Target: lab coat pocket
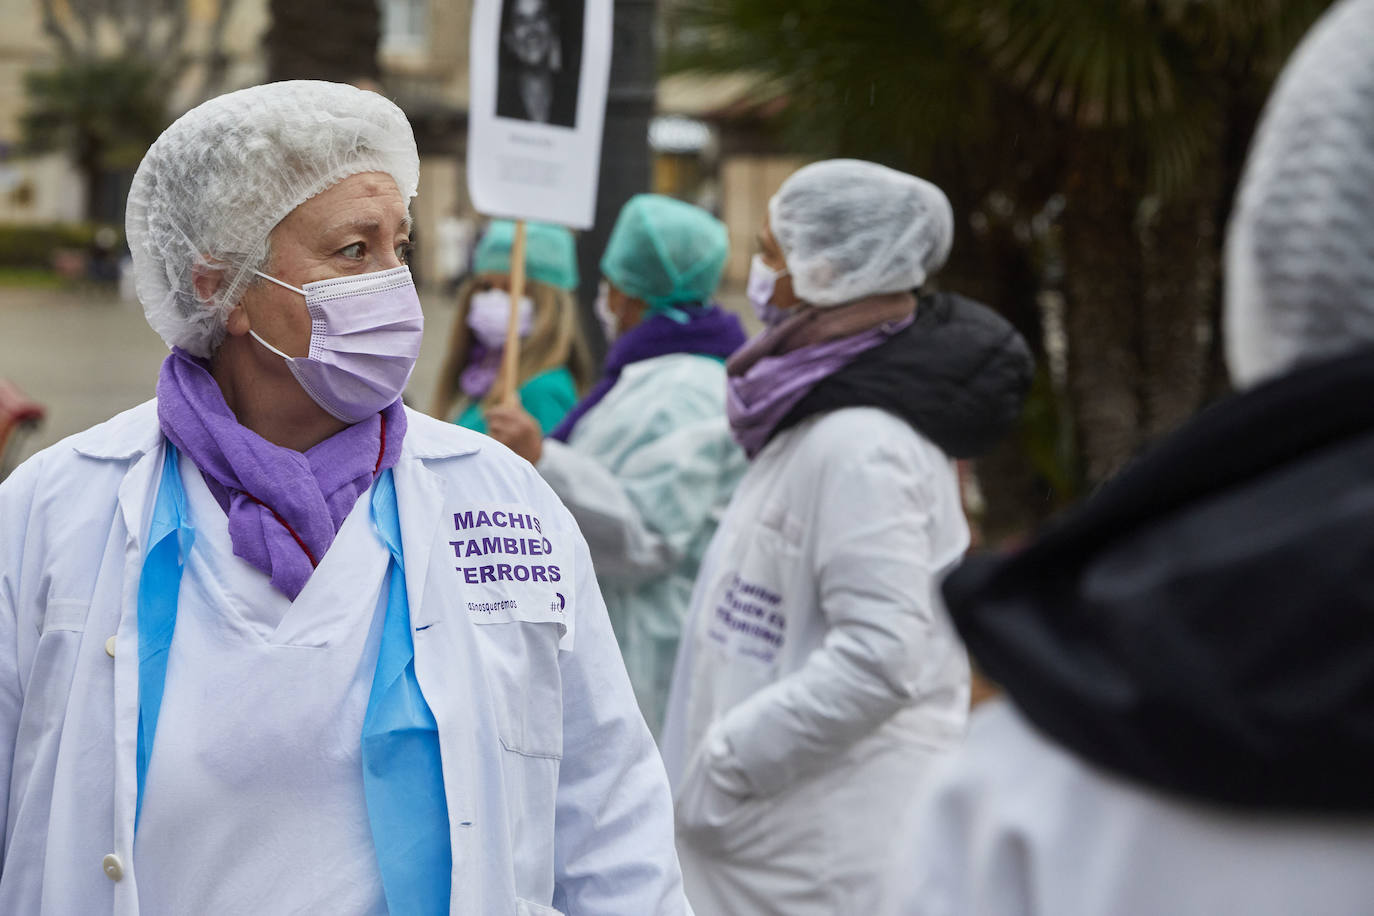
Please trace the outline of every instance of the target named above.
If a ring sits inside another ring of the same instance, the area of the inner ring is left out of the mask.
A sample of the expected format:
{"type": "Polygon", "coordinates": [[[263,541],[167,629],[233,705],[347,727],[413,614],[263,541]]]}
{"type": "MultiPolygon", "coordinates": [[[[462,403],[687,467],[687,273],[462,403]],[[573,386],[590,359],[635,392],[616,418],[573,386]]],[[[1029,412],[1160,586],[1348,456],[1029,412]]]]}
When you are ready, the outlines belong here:
{"type": "Polygon", "coordinates": [[[747,843],[757,825],[758,799],[729,792],[711,775],[709,760],[702,753],[691,766],[675,802],[676,829],[680,836],[702,852],[713,853],[728,853],[747,843]]]}
{"type": "Polygon", "coordinates": [[[520,755],[558,760],[562,755],[562,689],[558,655],[563,626],[555,621],[538,622],[511,620],[476,626],[478,637],[484,644],[483,659],[488,673],[500,739],[506,750],[520,755]]]}
{"type": "Polygon", "coordinates": [[[41,634],[45,635],[54,632],[66,632],[81,633],[84,629],[89,610],[89,601],[81,599],[50,599],[47,603],[41,626],[41,634]]]}
{"type": "Polygon", "coordinates": [[[552,907],[532,902],[522,898],[517,898],[516,903],[516,910],[517,916],[564,916],[563,912],[552,907]]]}
{"type": "MultiPolygon", "coordinates": [[[[18,746],[25,746],[25,742],[39,740],[38,736],[60,734],[67,710],[72,682],[83,640],[90,602],[84,600],[50,599],[46,604],[39,637],[24,687],[24,699],[19,728],[18,746]]],[[[105,666],[113,689],[113,664],[105,666]]]]}

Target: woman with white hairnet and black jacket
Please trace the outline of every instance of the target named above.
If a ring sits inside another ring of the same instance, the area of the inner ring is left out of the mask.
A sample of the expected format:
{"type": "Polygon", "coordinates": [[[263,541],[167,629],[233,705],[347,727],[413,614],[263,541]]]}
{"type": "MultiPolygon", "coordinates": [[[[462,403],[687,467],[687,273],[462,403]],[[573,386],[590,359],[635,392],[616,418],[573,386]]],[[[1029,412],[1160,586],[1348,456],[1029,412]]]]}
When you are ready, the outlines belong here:
{"type": "Polygon", "coordinates": [[[934,600],[939,575],[960,558],[968,543],[953,460],[985,448],[1017,420],[1032,367],[1024,341],[995,313],[955,295],[917,293],[947,256],[952,236],[952,213],[944,194],[926,181],[870,163],[839,159],[807,166],[788,179],[771,201],[748,285],[750,298],[767,327],[728,362],[730,421],[751,462],[701,567],[674,678],[662,748],[674,789],[680,854],[689,898],[700,912],[742,914],[866,913],[875,905],[889,839],[928,763],[962,737],[969,697],[969,672],[964,653],[934,600]]]}
{"type": "Polygon", "coordinates": [[[928,779],[910,827],[897,835],[891,876],[893,916],[1012,914],[1059,916],[1349,916],[1374,912],[1374,451],[1374,133],[1374,0],[1347,0],[1328,11],[1285,69],[1258,129],[1228,234],[1225,316],[1229,369],[1241,392],[1201,414],[1015,556],[974,560],[951,575],[944,588],[953,619],[981,667],[1004,687],[1007,698],[980,706],[965,746],[928,779]]]}

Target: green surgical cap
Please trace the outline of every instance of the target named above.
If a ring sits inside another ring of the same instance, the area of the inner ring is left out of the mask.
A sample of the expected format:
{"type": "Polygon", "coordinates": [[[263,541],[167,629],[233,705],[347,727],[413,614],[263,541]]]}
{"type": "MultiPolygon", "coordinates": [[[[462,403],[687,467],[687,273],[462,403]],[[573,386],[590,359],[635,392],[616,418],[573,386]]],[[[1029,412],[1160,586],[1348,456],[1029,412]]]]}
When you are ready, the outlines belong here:
{"type": "MultiPolygon", "coordinates": [[[[532,280],[566,290],[576,290],[579,280],[574,236],[564,227],[531,221],[527,225],[526,252],[526,275],[532,280]]],[[[510,274],[510,260],[516,223],[506,220],[497,220],[492,222],[476,247],[473,260],[473,273],[510,274]]]]}
{"type": "Polygon", "coordinates": [[[662,195],[642,194],[631,198],[622,209],[610,236],[600,267],[607,280],[623,292],[647,303],[651,310],[674,312],[673,305],[707,302],[718,287],[728,254],[728,234],[725,225],[702,209],[662,195]]]}

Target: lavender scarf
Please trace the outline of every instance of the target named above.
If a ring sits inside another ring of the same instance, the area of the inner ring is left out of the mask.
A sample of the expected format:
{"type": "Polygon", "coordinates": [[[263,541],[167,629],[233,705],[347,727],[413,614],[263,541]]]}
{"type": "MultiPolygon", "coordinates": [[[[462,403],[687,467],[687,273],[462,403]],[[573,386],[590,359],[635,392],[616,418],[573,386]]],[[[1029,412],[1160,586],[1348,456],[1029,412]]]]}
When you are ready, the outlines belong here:
{"type": "Polygon", "coordinates": [[[459,383],[461,392],[473,401],[479,401],[486,397],[497,378],[504,348],[492,349],[487,347],[479,341],[474,341],[469,348],[467,364],[460,374],[459,383]]]}
{"type": "Polygon", "coordinates": [[[806,306],[750,340],[728,363],[727,412],[733,435],[751,460],[770,440],[773,430],[814,385],[846,365],[862,353],[882,343],[914,322],[914,297],[905,294],[866,298],[850,305],[822,309],[806,306]]]}
{"type": "Polygon", "coordinates": [[[592,389],[569,413],[549,436],[555,440],[567,442],[574,428],[584,415],[604,398],[617,382],[624,368],[633,363],[674,353],[689,353],[726,359],[744,343],[745,337],[738,318],[717,306],[705,307],[679,307],[687,319],[686,323],[680,323],[662,314],[649,314],[640,324],[626,332],[615,341],[607,355],[603,375],[592,389]]]}
{"type": "Polygon", "coordinates": [[[238,423],[205,362],[176,347],[163,363],[157,386],[159,424],[167,438],[196,464],[212,494],[227,514],[234,553],[271,578],[272,585],[294,601],[322,557],[360,495],[368,490],[379,472],[396,464],[406,428],[404,409],[400,399],[372,417],[348,427],[303,453],[275,445],[238,423]]]}

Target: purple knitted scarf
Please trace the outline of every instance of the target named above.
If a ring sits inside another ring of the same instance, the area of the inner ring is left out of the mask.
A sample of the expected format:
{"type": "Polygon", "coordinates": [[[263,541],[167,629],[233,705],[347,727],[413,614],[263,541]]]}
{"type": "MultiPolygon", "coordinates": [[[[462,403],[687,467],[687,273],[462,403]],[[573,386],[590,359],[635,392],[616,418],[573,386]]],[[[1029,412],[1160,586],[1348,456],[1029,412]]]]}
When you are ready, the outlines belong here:
{"type": "Polygon", "coordinates": [[[823,309],[805,306],[753,338],[728,361],[727,412],[733,436],[751,460],[766,445],[775,428],[814,385],[914,322],[914,297],[907,295],[889,295],[861,300],[853,304],[823,309]]]}
{"type": "Polygon", "coordinates": [[[603,375],[588,393],[569,413],[549,436],[554,439],[567,442],[573,430],[582,417],[605,397],[617,382],[623,369],[632,363],[676,353],[689,353],[726,359],[745,342],[745,337],[738,318],[716,305],[705,307],[679,307],[689,318],[683,325],[664,315],[650,314],[638,325],[623,334],[614,342],[607,355],[603,375]]]}
{"type": "Polygon", "coordinates": [[[212,494],[227,514],[234,553],[271,578],[272,585],[294,601],[323,556],[360,495],[369,489],[378,473],[396,464],[406,429],[406,417],[400,399],[378,414],[346,428],[303,453],[273,444],[237,422],[205,362],[176,347],[163,363],[157,386],[159,423],[166,437],[197,466],[212,494]]]}

